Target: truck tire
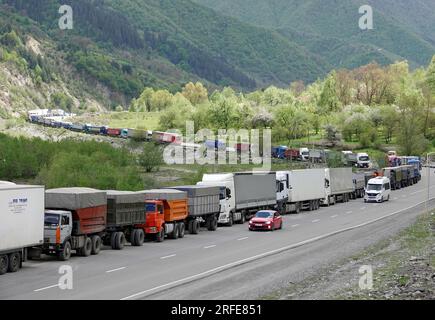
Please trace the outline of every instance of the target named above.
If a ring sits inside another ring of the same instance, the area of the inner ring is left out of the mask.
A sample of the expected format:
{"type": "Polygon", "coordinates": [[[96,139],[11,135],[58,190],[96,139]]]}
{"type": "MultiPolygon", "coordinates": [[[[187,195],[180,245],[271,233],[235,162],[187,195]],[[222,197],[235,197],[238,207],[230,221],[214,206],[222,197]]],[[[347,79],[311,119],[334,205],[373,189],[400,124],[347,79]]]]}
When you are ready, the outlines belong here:
{"type": "Polygon", "coordinates": [[[60,261],[66,261],[70,259],[71,255],[71,244],[68,240],[64,245],[63,250],[58,252],[57,255],[57,259],[60,261]]]}
{"type": "Polygon", "coordinates": [[[19,252],[16,252],[9,254],[8,268],[8,272],[13,273],[17,272],[20,268],[21,262],[21,256],[19,252]]]}
{"type": "Polygon", "coordinates": [[[130,242],[132,246],[136,246],[136,235],[137,229],[133,229],[131,232],[129,239],[129,243],[130,242]]]}
{"type": "Polygon", "coordinates": [[[295,213],[298,214],[300,213],[300,208],[301,210],[300,205],[300,203],[296,203],[295,206],[295,213]]]}
{"type": "Polygon", "coordinates": [[[216,217],[214,215],[211,220],[210,218],[208,229],[210,231],[216,231],[218,226],[218,222],[216,217]]]}
{"type": "Polygon", "coordinates": [[[80,255],[84,257],[87,257],[91,255],[92,249],[92,242],[91,238],[87,237],[86,238],[84,244],[85,245],[81,248],[80,249],[80,255]]]}
{"type": "Polygon", "coordinates": [[[174,240],[178,238],[179,234],[179,225],[180,224],[176,223],[174,225],[173,231],[169,234],[169,238],[174,240]]]}
{"type": "Polygon", "coordinates": [[[102,239],[97,235],[91,238],[92,244],[91,254],[94,255],[98,255],[101,250],[102,243],[102,239]]]}
{"type": "Polygon", "coordinates": [[[244,212],[242,212],[241,217],[240,224],[244,224],[246,221],[246,216],[244,212]]]}
{"type": "Polygon", "coordinates": [[[116,232],[115,241],[115,250],[122,250],[124,248],[126,240],[125,235],[123,232],[116,232]]]}
{"type": "Polygon", "coordinates": [[[189,222],[189,226],[190,228],[189,232],[192,234],[197,234],[199,233],[199,229],[200,225],[199,226],[199,221],[195,220],[193,220],[189,222]]]}
{"type": "Polygon", "coordinates": [[[232,227],[234,223],[234,217],[232,212],[231,211],[229,218],[228,216],[228,220],[227,227],[232,227]]]}
{"type": "MultiPolygon", "coordinates": [[[[144,231],[141,229],[136,229],[133,231],[137,231],[134,234],[134,246],[142,246],[144,244],[145,236],[144,231]]],[[[133,236],[132,237],[133,239],[133,236]]]]}
{"type": "Polygon", "coordinates": [[[156,241],[159,242],[163,242],[165,239],[165,229],[163,225],[161,231],[156,234],[156,241]]]}
{"type": "Polygon", "coordinates": [[[308,211],[313,211],[314,209],[314,201],[310,200],[309,202],[309,206],[308,211]]]}
{"type": "Polygon", "coordinates": [[[8,255],[0,255],[0,275],[1,275],[5,274],[8,270],[9,260],[8,255]]]}
{"type": "Polygon", "coordinates": [[[184,238],[185,234],[185,226],[184,222],[180,222],[182,223],[179,223],[179,238],[184,238]]]}
{"type": "Polygon", "coordinates": [[[113,250],[116,250],[116,242],[117,232],[113,232],[110,237],[110,244],[113,250]]]}

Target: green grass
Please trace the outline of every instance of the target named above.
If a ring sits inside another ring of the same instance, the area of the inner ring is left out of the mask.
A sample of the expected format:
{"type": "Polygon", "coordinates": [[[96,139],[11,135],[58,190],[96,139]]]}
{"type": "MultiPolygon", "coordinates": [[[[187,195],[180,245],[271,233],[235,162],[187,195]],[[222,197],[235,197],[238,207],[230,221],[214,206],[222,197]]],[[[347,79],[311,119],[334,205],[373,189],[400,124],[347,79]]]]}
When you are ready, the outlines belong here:
{"type": "Polygon", "coordinates": [[[156,112],[110,112],[110,113],[86,115],[75,117],[74,121],[85,123],[91,123],[97,125],[107,125],[113,128],[124,128],[141,129],[154,130],[158,129],[160,113],[156,112]]]}

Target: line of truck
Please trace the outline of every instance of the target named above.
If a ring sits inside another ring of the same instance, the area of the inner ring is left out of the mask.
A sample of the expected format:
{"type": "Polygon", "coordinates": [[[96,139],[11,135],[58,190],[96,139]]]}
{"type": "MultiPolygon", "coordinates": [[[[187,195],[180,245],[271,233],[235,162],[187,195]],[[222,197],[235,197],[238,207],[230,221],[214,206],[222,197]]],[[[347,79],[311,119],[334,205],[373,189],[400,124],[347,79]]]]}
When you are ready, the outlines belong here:
{"type": "MultiPolygon", "coordinates": [[[[166,238],[175,239],[184,237],[186,232],[196,234],[203,228],[215,232],[220,224],[230,226],[234,223],[243,223],[248,220],[259,210],[276,210],[283,214],[317,210],[323,205],[327,206],[363,197],[366,183],[375,176],[365,173],[353,173],[351,168],[326,168],[269,172],[247,172],[212,174],[205,174],[200,182],[191,186],[182,186],[136,192],[110,190],[106,191],[84,188],[64,188],[47,190],[42,186],[16,185],[12,183],[0,183],[0,274],[17,271],[27,259],[38,258],[43,254],[56,256],[60,261],[68,260],[74,250],[78,256],[98,255],[103,245],[109,246],[114,250],[122,250],[127,242],[134,246],[142,246],[146,238],[160,243],[166,238]]],[[[407,172],[400,178],[401,186],[411,185],[420,179],[420,172],[411,165],[386,169],[376,173],[388,180],[392,172],[407,172]]]]}

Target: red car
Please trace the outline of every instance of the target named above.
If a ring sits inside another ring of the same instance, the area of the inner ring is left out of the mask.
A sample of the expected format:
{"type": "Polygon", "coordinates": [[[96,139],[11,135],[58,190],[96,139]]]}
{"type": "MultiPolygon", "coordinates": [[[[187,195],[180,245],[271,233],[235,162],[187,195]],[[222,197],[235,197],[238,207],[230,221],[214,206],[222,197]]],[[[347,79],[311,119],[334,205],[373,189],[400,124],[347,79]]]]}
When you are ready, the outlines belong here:
{"type": "Polygon", "coordinates": [[[249,225],[249,231],[260,230],[266,230],[273,231],[277,229],[282,229],[283,223],[282,217],[277,211],[269,210],[263,210],[257,212],[255,216],[250,220],[249,225]]]}

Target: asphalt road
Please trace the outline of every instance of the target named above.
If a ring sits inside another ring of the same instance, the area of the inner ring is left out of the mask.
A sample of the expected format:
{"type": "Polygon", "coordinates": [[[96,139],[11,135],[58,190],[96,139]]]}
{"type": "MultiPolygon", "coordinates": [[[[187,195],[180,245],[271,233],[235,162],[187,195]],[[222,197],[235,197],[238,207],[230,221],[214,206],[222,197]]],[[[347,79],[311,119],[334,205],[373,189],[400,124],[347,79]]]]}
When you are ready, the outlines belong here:
{"type": "MultiPolygon", "coordinates": [[[[391,201],[381,204],[366,204],[360,199],[311,212],[284,216],[284,229],[273,232],[248,232],[247,224],[220,228],[215,232],[204,231],[197,235],[186,235],[185,239],[167,240],[162,243],[147,242],[140,248],[127,246],[123,251],[103,250],[99,255],[86,258],[74,257],[67,263],[62,263],[50,258],[27,262],[18,273],[0,276],[0,299],[241,299],[256,298],[282,286],[289,281],[299,281],[324,266],[354,253],[370,244],[409,225],[424,208],[423,202],[427,199],[427,180],[424,175],[422,181],[418,184],[392,193],[391,201]],[[71,266],[73,271],[73,290],[61,290],[58,285],[60,277],[59,268],[65,264],[71,266]]],[[[431,170],[430,196],[435,198],[435,173],[431,170]]],[[[435,201],[430,201],[430,207],[435,208],[435,201]]]]}

